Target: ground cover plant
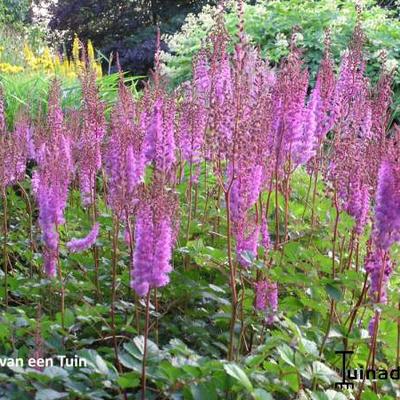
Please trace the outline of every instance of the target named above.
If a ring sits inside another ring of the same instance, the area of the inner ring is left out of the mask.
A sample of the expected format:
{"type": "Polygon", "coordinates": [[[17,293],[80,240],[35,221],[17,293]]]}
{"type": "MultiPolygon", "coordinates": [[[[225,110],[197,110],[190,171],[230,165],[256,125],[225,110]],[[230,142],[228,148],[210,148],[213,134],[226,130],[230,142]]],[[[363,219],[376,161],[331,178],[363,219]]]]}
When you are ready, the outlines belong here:
{"type": "Polygon", "coordinates": [[[399,273],[400,205],[399,128],[393,120],[395,70],[384,50],[379,55],[379,77],[369,79],[362,8],[357,6],[351,37],[338,63],[332,55],[332,32],[325,30],[322,56],[313,78],[297,25],[292,30],[286,55],[271,63],[246,35],[243,1],[235,3],[236,35],[230,35],[226,20],[227,10],[222,2],[213,17],[213,26],[192,60],[191,78],[171,90],[162,60],[161,39],[158,32],[154,70],[139,94],[122,72],[99,79],[98,67],[82,43],[74,53],[77,80],[72,91],[58,75],[44,78],[42,91],[26,91],[22,82],[24,97],[15,94],[16,82],[3,80],[0,106],[1,278],[0,289],[0,399],[9,399],[347,399],[398,399],[400,388],[395,372],[400,364],[400,322],[399,273]],[[334,385],[343,379],[342,351],[347,351],[347,387],[334,385]],[[35,93],[35,102],[29,103],[29,93],[35,93]],[[356,372],[370,370],[354,380],[356,372]]]}

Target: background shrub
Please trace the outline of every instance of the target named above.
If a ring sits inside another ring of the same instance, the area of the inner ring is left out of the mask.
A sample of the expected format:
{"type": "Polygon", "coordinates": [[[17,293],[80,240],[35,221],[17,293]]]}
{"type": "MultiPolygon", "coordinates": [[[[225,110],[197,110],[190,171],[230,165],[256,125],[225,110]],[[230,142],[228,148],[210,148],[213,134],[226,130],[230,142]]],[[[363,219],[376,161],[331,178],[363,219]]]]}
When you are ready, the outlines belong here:
{"type": "MultiPolygon", "coordinates": [[[[332,49],[335,60],[338,61],[350,38],[353,30],[356,18],[355,2],[350,0],[323,0],[319,1],[311,0],[291,0],[269,1],[260,0],[255,5],[247,4],[245,8],[245,29],[252,43],[258,45],[265,56],[269,59],[272,64],[276,64],[288,51],[288,44],[294,27],[300,27],[300,42],[304,50],[304,56],[310,70],[314,76],[322,56],[325,29],[330,28],[332,32],[332,49]]],[[[388,53],[388,62],[395,67],[400,59],[400,22],[395,16],[395,12],[381,7],[373,0],[366,0],[364,4],[362,16],[363,26],[368,39],[365,48],[368,64],[368,73],[374,82],[378,75],[380,54],[383,49],[388,53]]],[[[191,71],[192,57],[201,46],[208,33],[212,28],[216,7],[207,6],[199,15],[189,15],[180,32],[165,38],[170,51],[163,56],[166,71],[170,77],[174,86],[190,78],[191,71]]],[[[235,34],[237,27],[237,16],[234,7],[226,16],[226,23],[230,33],[235,34]]],[[[395,79],[395,91],[399,93],[400,87],[399,74],[395,79]]],[[[394,107],[398,108],[399,100],[394,107]]]]}

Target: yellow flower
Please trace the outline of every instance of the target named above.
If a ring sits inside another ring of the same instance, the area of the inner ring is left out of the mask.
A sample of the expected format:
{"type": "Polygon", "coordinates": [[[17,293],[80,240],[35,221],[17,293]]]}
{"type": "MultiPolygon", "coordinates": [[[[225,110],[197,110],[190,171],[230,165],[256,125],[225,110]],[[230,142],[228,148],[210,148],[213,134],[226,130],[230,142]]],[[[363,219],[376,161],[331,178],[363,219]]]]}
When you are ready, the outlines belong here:
{"type": "Polygon", "coordinates": [[[95,65],[96,73],[97,77],[100,78],[102,77],[102,68],[100,63],[96,63],[95,65]]]}
{"type": "Polygon", "coordinates": [[[40,59],[40,63],[44,68],[45,69],[52,70],[54,69],[54,65],[52,57],[50,51],[48,47],[47,46],[44,50],[44,51],[41,58],[40,59]]]}
{"type": "Polygon", "coordinates": [[[25,69],[23,67],[6,63],[0,63],[0,72],[2,72],[8,74],[16,74],[21,72],[25,69]]]}
{"type": "Polygon", "coordinates": [[[87,49],[89,63],[91,64],[95,62],[95,54],[93,45],[91,41],[92,40],[88,40],[87,49]]]}
{"type": "Polygon", "coordinates": [[[77,35],[75,35],[72,48],[72,54],[73,60],[75,63],[79,63],[80,61],[80,43],[79,39],[77,35]]]}
{"type": "Polygon", "coordinates": [[[36,67],[37,61],[35,56],[33,52],[27,43],[25,43],[24,46],[23,51],[26,64],[30,67],[34,69],[36,67]]]}

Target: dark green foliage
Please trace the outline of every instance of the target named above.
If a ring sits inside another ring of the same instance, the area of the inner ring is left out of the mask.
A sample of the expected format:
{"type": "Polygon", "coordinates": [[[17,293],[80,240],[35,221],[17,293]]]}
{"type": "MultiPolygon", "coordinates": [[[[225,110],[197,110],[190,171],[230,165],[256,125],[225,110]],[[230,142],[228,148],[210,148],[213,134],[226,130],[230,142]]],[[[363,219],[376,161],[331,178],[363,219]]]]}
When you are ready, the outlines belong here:
{"type": "Polygon", "coordinates": [[[174,33],[182,24],[186,15],[190,12],[199,12],[204,4],[215,2],[208,0],[118,0],[105,0],[101,1],[95,0],[68,0],[60,2],[51,8],[52,17],[50,23],[52,29],[67,31],[66,41],[70,44],[74,34],[78,34],[81,40],[85,41],[91,39],[107,58],[111,52],[119,54],[121,64],[124,70],[130,71],[136,74],[146,74],[153,64],[155,50],[156,32],[156,24],[160,23],[162,33],[174,33]]]}
{"type": "MultiPolygon", "coordinates": [[[[253,307],[254,291],[248,282],[259,266],[256,261],[250,269],[240,271],[245,283],[238,296],[243,299],[243,322],[239,318],[235,330],[237,338],[243,328],[249,349],[241,348],[234,363],[225,361],[231,307],[228,274],[223,203],[221,208],[209,207],[206,219],[204,212],[205,198],[200,194],[188,241],[181,235],[175,253],[170,285],[158,291],[157,305],[152,294],[150,317],[151,324],[148,360],[148,399],[216,400],[221,399],[277,400],[294,399],[300,393],[304,400],[346,400],[351,392],[334,390],[334,382],[338,381],[341,363],[334,351],[342,349],[345,341],[355,352],[351,362],[353,368],[365,362],[370,340],[366,328],[374,307],[367,301],[362,305],[352,332],[348,333],[348,318],[361,291],[364,274],[353,264],[347,267],[348,255],[346,249],[341,256],[343,269],[333,281],[331,274],[332,229],[335,211],[319,184],[316,210],[318,223],[314,229],[310,228],[311,205],[307,202],[308,175],[296,172],[290,205],[291,215],[289,228],[292,236],[283,253],[271,251],[275,265],[271,272],[272,279],[279,282],[280,300],[278,319],[273,326],[264,326],[262,313],[255,312],[253,307]],[[329,303],[336,299],[337,318],[332,323],[322,356],[319,352],[328,324],[329,303]],[[213,234],[216,221],[220,222],[218,235],[213,234]]],[[[112,215],[103,202],[99,203],[101,234],[97,242],[100,254],[100,273],[101,291],[97,295],[94,283],[94,265],[92,251],[71,255],[62,246],[61,255],[66,292],[65,329],[61,327],[60,302],[60,283],[40,277],[41,261],[39,233],[35,223],[37,215],[33,215],[34,247],[28,238],[30,226],[25,203],[18,188],[8,190],[10,213],[9,249],[14,267],[9,280],[11,306],[0,311],[0,352],[1,356],[29,358],[39,348],[44,358],[65,354],[71,357],[77,355],[87,360],[88,368],[47,368],[43,371],[3,367],[0,371],[0,399],[122,399],[121,390],[125,390],[129,399],[136,399],[140,391],[141,362],[143,355],[143,324],[144,302],[135,298],[129,287],[129,250],[124,243],[122,228],[119,237],[116,313],[116,327],[119,357],[123,370],[119,373],[115,366],[110,315],[111,293],[111,247],[112,215]]],[[[383,307],[379,341],[379,359],[382,365],[395,366],[397,333],[396,323],[399,313],[395,304],[399,275],[396,270],[392,278],[389,303],[383,307]]],[[[91,228],[90,218],[80,205],[79,193],[72,192],[66,215],[67,224],[61,230],[62,242],[91,228]]],[[[380,391],[386,396],[376,397],[367,386],[362,399],[395,399],[398,381],[379,382],[380,391]]],[[[343,213],[339,227],[340,242],[347,243],[354,221],[343,213]]],[[[274,204],[271,200],[270,231],[274,231],[273,216],[274,204]]],[[[186,226],[186,210],[183,204],[181,225],[186,226]]],[[[183,200],[187,184],[182,184],[178,188],[183,200]]],[[[211,194],[215,183],[210,175],[208,183],[211,194]]],[[[361,239],[359,248],[364,248],[368,232],[361,239]]],[[[203,193],[204,177],[202,173],[199,193],[203,193]]],[[[3,302],[3,287],[0,282],[0,302],[3,302]]]]}

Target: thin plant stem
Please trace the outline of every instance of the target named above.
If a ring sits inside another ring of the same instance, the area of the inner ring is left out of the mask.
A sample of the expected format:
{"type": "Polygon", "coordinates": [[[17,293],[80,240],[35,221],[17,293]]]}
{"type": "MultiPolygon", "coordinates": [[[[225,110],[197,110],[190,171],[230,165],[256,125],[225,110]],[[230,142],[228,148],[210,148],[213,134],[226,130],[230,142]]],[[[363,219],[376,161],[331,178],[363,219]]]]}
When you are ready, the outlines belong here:
{"type": "Polygon", "coordinates": [[[111,306],[110,310],[111,322],[111,328],[113,341],[113,345],[116,362],[117,368],[119,372],[122,372],[122,368],[119,360],[118,349],[118,345],[116,337],[115,314],[116,290],[116,282],[118,250],[119,217],[113,217],[113,239],[112,244],[113,248],[112,259],[112,277],[111,300],[111,306]]]}
{"type": "Polygon", "coordinates": [[[8,238],[8,209],[6,189],[4,188],[2,192],[3,202],[3,257],[4,279],[4,298],[5,306],[8,307],[8,248],[7,244],[8,238]]]}
{"type": "MultiPolygon", "coordinates": [[[[334,198],[334,202],[336,211],[336,215],[335,219],[333,236],[332,253],[332,279],[335,279],[336,275],[335,256],[336,258],[336,245],[338,233],[338,228],[340,213],[337,200],[337,194],[335,191],[334,198]]],[[[333,317],[335,310],[335,304],[336,304],[333,298],[330,303],[330,309],[328,317],[329,318],[325,334],[320,348],[319,355],[322,356],[324,348],[329,335],[329,333],[331,326],[333,317]]]]}
{"type": "MultiPolygon", "coordinates": [[[[312,198],[311,217],[311,225],[312,229],[314,228],[315,224],[315,207],[316,201],[317,189],[319,170],[319,161],[316,157],[315,161],[314,170],[314,181],[312,198]]],[[[321,153],[321,149],[320,152],[318,153],[321,153]]]]}
{"type": "Polygon", "coordinates": [[[230,330],[228,352],[228,360],[232,361],[234,352],[234,331],[236,322],[237,306],[238,304],[236,286],[236,268],[233,261],[232,256],[232,249],[231,228],[230,205],[230,188],[225,193],[226,210],[227,228],[227,245],[228,259],[230,274],[230,283],[232,295],[232,312],[230,324],[230,330]]]}
{"type": "Polygon", "coordinates": [[[275,241],[275,249],[278,249],[280,240],[279,235],[279,197],[278,199],[279,192],[278,171],[278,162],[276,162],[275,171],[275,232],[276,236],[275,241]]]}
{"type": "MultiPolygon", "coordinates": [[[[349,317],[350,319],[349,328],[348,326],[347,334],[344,341],[345,343],[344,350],[347,350],[348,344],[348,337],[351,333],[354,322],[359,309],[360,308],[364,298],[367,291],[368,273],[366,273],[361,294],[349,317]]],[[[348,321],[346,321],[345,326],[347,322],[348,321]]]]}
{"type": "MultiPolygon", "coordinates": [[[[100,292],[99,271],[99,260],[98,247],[95,245],[93,245],[92,249],[94,261],[95,269],[95,279],[96,297],[99,301],[101,290],[100,292]]],[[[95,224],[98,218],[98,214],[96,200],[97,198],[96,177],[94,177],[93,189],[92,194],[92,223],[95,224]]]]}
{"type": "Polygon", "coordinates": [[[310,195],[313,180],[313,176],[311,173],[307,190],[306,198],[305,199],[303,212],[302,216],[302,220],[304,220],[305,214],[307,210],[307,207],[310,195]]]}
{"type": "MultiPolygon", "coordinates": [[[[32,226],[33,228],[32,208],[31,202],[28,194],[22,185],[18,182],[17,184],[22,193],[25,200],[26,205],[28,213],[29,223],[29,234],[31,250],[36,252],[36,246],[33,237],[33,231],[32,226]]],[[[32,271],[31,273],[31,278],[32,276],[32,271]]]]}
{"type": "MultiPolygon", "coordinates": [[[[374,329],[370,344],[368,356],[366,366],[366,370],[369,366],[372,359],[371,365],[371,369],[374,369],[375,365],[376,349],[377,343],[377,339],[379,327],[380,314],[377,309],[374,314],[374,329]]],[[[387,259],[387,255],[385,252],[381,263],[382,267],[380,272],[378,284],[378,295],[376,301],[378,305],[381,302],[382,286],[385,269],[387,259]]],[[[365,382],[365,376],[360,386],[360,388],[356,398],[358,400],[362,397],[361,396],[365,382]]],[[[376,392],[377,386],[373,384],[374,391],[376,392]]]]}
{"type": "Polygon", "coordinates": [[[159,308],[158,297],[157,288],[154,288],[154,307],[157,318],[156,316],[155,321],[155,337],[156,343],[158,346],[159,342],[159,331],[158,314],[159,308]]]}
{"type": "Polygon", "coordinates": [[[143,351],[142,368],[142,373],[141,377],[142,379],[142,383],[141,400],[146,400],[146,383],[147,379],[146,372],[147,347],[148,341],[149,328],[150,312],[149,313],[150,306],[150,290],[149,290],[146,297],[146,308],[145,317],[144,340],[144,347],[143,351]]]}
{"type": "MultiPolygon", "coordinates": [[[[288,229],[289,209],[289,201],[290,181],[290,171],[287,175],[285,185],[285,224],[284,237],[285,243],[287,242],[289,237],[288,234],[288,229]]],[[[290,160],[289,162],[289,171],[290,169],[290,160]]]]}
{"type": "MultiPolygon", "coordinates": [[[[396,367],[399,367],[400,359],[400,317],[398,317],[397,320],[397,339],[396,358],[396,367]]],[[[398,310],[400,313],[400,300],[398,303],[398,310]]]]}
{"type": "MultiPolygon", "coordinates": [[[[57,260],[58,272],[61,288],[61,324],[63,331],[65,328],[65,287],[61,264],[59,254],[59,249],[57,244],[57,260]]],[[[59,233],[59,229],[57,223],[56,225],[56,230],[58,236],[59,233]]]]}
{"type": "Polygon", "coordinates": [[[193,217],[196,218],[197,214],[198,207],[199,187],[198,183],[196,183],[194,187],[194,198],[193,213],[193,217]]]}

